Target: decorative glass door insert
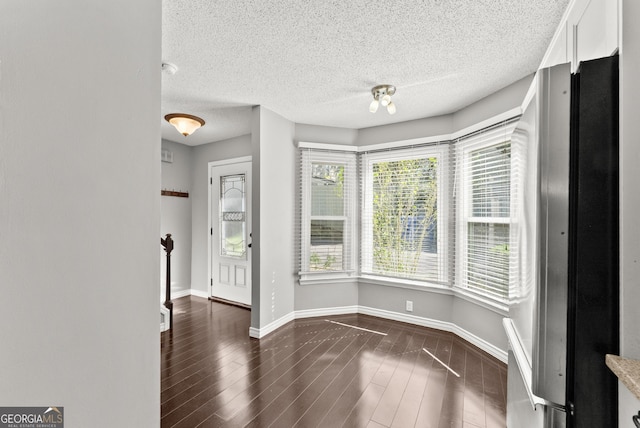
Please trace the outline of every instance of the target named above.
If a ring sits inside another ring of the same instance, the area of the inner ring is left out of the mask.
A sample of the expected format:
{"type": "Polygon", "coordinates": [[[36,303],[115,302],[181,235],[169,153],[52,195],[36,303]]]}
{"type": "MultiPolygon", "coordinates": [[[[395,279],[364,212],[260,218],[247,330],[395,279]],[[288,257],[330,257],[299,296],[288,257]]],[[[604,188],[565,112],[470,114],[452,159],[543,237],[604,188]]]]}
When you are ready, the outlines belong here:
{"type": "Polygon", "coordinates": [[[247,254],[246,219],[246,179],[245,174],[235,174],[235,175],[220,176],[220,213],[219,217],[220,221],[220,256],[229,257],[246,259],[247,254]]]}

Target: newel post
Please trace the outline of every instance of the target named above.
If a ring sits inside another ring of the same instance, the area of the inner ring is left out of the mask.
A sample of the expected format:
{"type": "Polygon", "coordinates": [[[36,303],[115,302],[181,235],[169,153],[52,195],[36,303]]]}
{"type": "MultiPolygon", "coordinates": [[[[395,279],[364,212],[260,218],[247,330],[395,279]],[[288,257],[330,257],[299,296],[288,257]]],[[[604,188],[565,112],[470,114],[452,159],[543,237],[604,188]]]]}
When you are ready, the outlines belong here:
{"type": "Polygon", "coordinates": [[[166,234],[166,239],[161,238],[161,244],[166,252],[166,299],[164,305],[170,312],[170,326],[173,327],[173,304],[171,300],[171,269],[170,256],[172,249],[173,251],[174,244],[170,234],[166,234]]]}

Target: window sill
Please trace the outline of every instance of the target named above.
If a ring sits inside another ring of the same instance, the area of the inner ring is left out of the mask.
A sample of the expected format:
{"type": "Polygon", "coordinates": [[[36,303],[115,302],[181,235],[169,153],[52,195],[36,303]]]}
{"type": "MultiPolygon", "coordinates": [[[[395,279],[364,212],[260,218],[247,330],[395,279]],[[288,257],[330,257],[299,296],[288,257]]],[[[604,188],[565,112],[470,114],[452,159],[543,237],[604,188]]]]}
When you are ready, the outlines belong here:
{"type": "Polygon", "coordinates": [[[370,284],[388,286],[423,291],[427,290],[431,292],[443,294],[454,294],[452,289],[450,287],[432,283],[407,279],[392,278],[372,275],[361,275],[359,278],[360,282],[364,282],[370,284]]]}
{"type": "Polygon", "coordinates": [[[306,285],[321,285],[326,284],[349,283],[358,283],[358,276],[351,272],[335,272],[333,273],[319,272],[317,273],[299,273],[299,284],[303,286],[306,285]]]}

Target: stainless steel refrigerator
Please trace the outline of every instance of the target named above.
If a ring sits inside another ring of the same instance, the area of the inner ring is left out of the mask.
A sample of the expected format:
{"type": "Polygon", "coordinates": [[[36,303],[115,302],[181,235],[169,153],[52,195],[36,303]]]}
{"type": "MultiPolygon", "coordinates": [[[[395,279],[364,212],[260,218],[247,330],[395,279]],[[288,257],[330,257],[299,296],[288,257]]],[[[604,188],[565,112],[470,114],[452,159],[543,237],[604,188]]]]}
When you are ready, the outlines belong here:
{"type": "Polygon", "coordinates": [[[605,354],[619,352],[618,103],[618,55],[582,63],[572,75],[569,63],[541,70],[537,74],[537,90],[512,136],[513,151],[524,158],[520,199],[520,262],[517,271],[518,279],[510,297],[509,317],[504,323],[510,342],[507,417],[509,428],[546,427],[618,427],[617,380],[605,365],[605,354]]]}

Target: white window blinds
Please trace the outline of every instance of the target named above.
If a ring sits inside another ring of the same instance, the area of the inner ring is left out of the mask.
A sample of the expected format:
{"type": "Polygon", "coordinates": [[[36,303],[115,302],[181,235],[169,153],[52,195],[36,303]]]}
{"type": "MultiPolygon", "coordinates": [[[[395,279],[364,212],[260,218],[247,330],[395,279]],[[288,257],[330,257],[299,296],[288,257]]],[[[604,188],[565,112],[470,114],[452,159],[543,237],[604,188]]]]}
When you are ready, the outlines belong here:
{"type": "Polygon", "coordinates": [[[331,152],[307,149],[301,149],[300,167],[301,221],[301,233],[299,269],[301,274],[306,275],[317,273],[352,273],[354,269],[354,230],[356,194],[356,161],[354,153],[342,152],[331,152]]]}
{"type": "Polygon", "coordinates": [[[523,150],[512,147],[511,138],[517,117],[456,140],[357,153],[305,148],[300,148],[300,248],[299,271],[302,277],[330,278],[339,275],[359,274],[402,279],[463,289],[482,296],[504,302],[517,281],[522,262],[519,257],[521,199],[518,195],[522,180],[520,164],[525,161],[523,150]],[[359,181],[359,195],[356,186],[359,181]]]}
{"type": "Polygon", "coordinates": [[[457,142],[458,150],[458,172],[460,191],[457,196],[458,228],[457,247],[458,255],[457,278],[456,285],[501,300],[507,300],[512,276],[512,262],[517,248],[512,231],[512,201],[513,193],[512,180],[513,174],[510,137],[516,122],[512,121],[461,139],[457,142]]]}

